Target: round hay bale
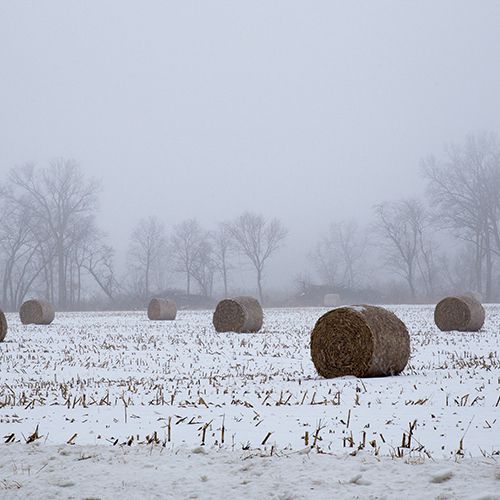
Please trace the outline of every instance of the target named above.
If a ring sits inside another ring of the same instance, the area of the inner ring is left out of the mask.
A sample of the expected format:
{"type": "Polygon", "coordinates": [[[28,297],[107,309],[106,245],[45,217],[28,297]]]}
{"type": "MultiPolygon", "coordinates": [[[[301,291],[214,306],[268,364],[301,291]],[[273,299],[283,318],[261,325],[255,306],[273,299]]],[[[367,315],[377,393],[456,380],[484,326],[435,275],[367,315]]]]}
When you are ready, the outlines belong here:
{"type": "Polygon", "coordinates": [[[336,307],[340,305],[340,294],[330,293],[329,294],[325,294],[323,302],[324,307],[336,307]]]}
{"type": "Polygon", "coordinates": [[[55,311],[52,305],[48,302],[44,300],[28,300],[21,305],[20,312],[20,317],[22,324],[26,325],[28,324],[47,325],[51,324],[55,316],[55,311]]]}
{"type": "Polygon", "coordinates": [[[481,303],[469,296],[453,296],[442,299],[436,306],[434,313],[434,319],[436,324],[441,331],[451,331],[455,330],[462,331],[476,331],[480,330],[484,323],[485,317],[485,311],[481,303]]]}
{"type": "Polygon", "coordinates": [[[234,298],[226,299],[219,302],[213,316],[213,323],[217,332],[226,332],[253,333],[257,332],[261,329],[263,322],[263,311],[259,302],[255,298],[244,296],[234,298]]]}
{"type": "Polygon", "coordinates": [[[0,309],[0,342],[3,341],[6,335],[8,327],[5,315],[0,309]]]}
{"type": "Polygon", "coordinates": [[[343,307],[329,311],[319,318],[311,334],[310,348],[312,360],[318,373],[323,377],[328,378],[350,375],[358,377],[365,377],[395,375],[399,373],[405,368],[410,356],[410,336],[404,323],[393,313],[381,307],[363,305],[359,306],[343,307]]]}
{"type": "Polygon", "coordinates": [[[161,298],[153,298],[148,305],[148,309],[147,313],[150,320],[175,320],[177,312],[177,307],[175,301],[169,299],[161,298]]]}

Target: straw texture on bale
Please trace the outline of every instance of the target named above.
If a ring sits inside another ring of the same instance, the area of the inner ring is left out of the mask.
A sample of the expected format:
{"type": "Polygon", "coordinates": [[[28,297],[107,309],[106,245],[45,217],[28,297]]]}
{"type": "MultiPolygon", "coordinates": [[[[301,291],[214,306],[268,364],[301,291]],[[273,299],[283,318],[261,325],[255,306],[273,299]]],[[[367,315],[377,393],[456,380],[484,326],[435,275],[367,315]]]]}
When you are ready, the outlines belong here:
{"type": "Polygon", "coordinates": [[[451,331],[455,330],[462,331],[476,331],[480,330],[484,323],[485,317],[485,311],[481,303],[469,296],[453,296],[442,299],[436,306],[434,313],[434,319],[436,324],[441,331],[451,331]]]}
{"type": "Polygon", "coordinates": [[[405,367],[410,357],[410,336],[404,323],[393,313],[381,307],[363,305],[359,306],[343,307],[329,311],[319,318],[311,334],[310,348],[312,360],[319,375],[328,378],[351,375],[358,377],[384,376],[399,374],[405,367]]]}
{"type": "Polygon", "coordinates": [[[5,315],[0,309],[0,342],[3,341],[6,335],[8,327],[5,315]]]}
{"type": "Polygon", "coordinates": [[[175,320],[177,312],[177,309],[175,301],[169,299],[161,298],[153,298],[149,304],[147,313],[150,320],[175,320]]]}
{"type": "Polygon", "coordinates": [[[323,302],[324,307],[336,307],[341,304],[340,303],[340,295],[338,294],[331,293],[329,294],[325,294],[323,302]]]}
{"type": "Polygon", "coordinates": [[[255,298],[244,296],[234,298],[226,299],[219,302],[213,316],[213,323],[217,332],[226,332],[253,333],[257,332],[261,329],[263,322],[263,311],[259,302],[255,298]]]}
{"type": "Polygon", "coordinates": [[[55,316],[55,311],[52,305],[48,302],[44,300],[28,300],[21,305],[20,312],[20,316],[21,322],[25,325],[29,324],[46,325],[51,324],[55,316]]]}

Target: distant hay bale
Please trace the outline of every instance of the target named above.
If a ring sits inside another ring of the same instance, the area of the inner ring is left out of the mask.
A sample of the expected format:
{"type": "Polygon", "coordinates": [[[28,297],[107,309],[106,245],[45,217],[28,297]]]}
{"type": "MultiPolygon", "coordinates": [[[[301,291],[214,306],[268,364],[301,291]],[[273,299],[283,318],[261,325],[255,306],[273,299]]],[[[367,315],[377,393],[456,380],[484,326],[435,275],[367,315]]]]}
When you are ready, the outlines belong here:
{"type": "Polygon", "coordinates": [[[8,327],[5,315],[0,309],[0,342],[3,341],[6,335],[8,327]]]}
{"type": "Polygon", "coordinates": [[[481,293],[477,291],[470,291],[466,293],[463,295],[470,297],[474,299],[478,302],[481,303],[483,299],[481,293]]]}
{"type": "Polygon", "coordinates": [[[441,331],[451,331],[455,330],[462,331],[476,331],[480,330],[484,323],[485,319],[485,311],[480,302],[469,296],[453,296],[442,299],[436,306],[434,313],[434,319],[436,324],[441,331]]]}
{"type": "Polygon", "coordinates": [[[329,378],[351,375],[358,377],[387,376],[399,374],[405,367],[410,357],[410,336],[404,323],[393,313],[381,307],[364,305],[358,306],[343,307],[331,310],[319,318],[311,334],[310,348],[312,360],[317,371],[322,377],[329,378]]]}
{"type": "Polygon", "coordinates": [[[52,305],[48,302],[44,300],[28,300],[21,305],[20,312],[20,317],[22,324],[26,325],[28,324],[47,325],[51,324],[55,316],[55,311],[52,305]]]}
{"type": "Polygon", "coordinates": [[[325,294],[323,304],[326,307],[336,307],[340,305],[340,296],[339,294],[329,293],[330,294],[325,294]]]}
{"type": "Polygon", "coordinates": [[[213,323],[217,332],[226,332],[253,333],[257,332],[261,329],[263,322],[263,311],[261,305],[255,298],[244,296],[234,298],[226,299],[219,302],[213,316],[213,323]]]}
{"type": "Polygon", "coordinates": [[[177,307],[175,301],[170,299],[160,298],[153,298],[148,305],[148,309],[147,313],[150,320],[175,320],[177,312],[177,307]]]}

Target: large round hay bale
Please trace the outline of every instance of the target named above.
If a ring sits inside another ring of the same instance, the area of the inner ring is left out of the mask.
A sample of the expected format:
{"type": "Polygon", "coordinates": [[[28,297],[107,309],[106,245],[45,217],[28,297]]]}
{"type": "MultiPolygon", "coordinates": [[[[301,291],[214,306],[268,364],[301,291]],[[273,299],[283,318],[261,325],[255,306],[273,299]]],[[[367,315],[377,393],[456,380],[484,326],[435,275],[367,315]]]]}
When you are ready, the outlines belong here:
{"type": "Polygon", "coordinates": [[[150,320],[175,320],[177,312],[177,307],[175,301],[170,299],[160,298],[153,298],[148,305],[148,309],[147,313],[150,320]]]}
{"type": "Polygon", "coordinates": [[[0,342],[3,341],[6,335],[8,327],[5,315],[0,309],[0,342]]]}
{"type": "Polygon", "coordinates": [[[323,302],[324,307],[336,307],[340,305],[340,295],[335,293],[328,293],[330,294],[325,294],[323,302]]]}
{"type": "Polygon", "coordinates": [[[462,331],[478,331],[483,326],[485,318],[485,311],[481,303],[469,296],[453,296],[442,299],[436,306],[434,313],[434,319],[436,324],[441,331],[451,331],[455,330],[462,331]]]}
{"type": "Polygon", "coordinates": [[[55,315],[55,311],[52,305],[48,302],[44,300],[28,300],[21,305],[20,312],[20,317],[22,324],[27,325],[27,324],[48,325],[54,320],[55,315]]]}
{"type": "Polygon", "coordinates": [[[257,332],[261,329],[263,322],[263,311],[261,305],[255,298],[244,296],[233,298],[225,299],[219,302],[213,316],[213,323],[217,332],[228,332],[230,331],[244,333],[252,333],[257,332]]]}
{"type": "Polygon", "coordinates": [[[410,356],[410,336],[404,323],[393,313],[381,307],[364,305],[358,306],[343,307],[329,311],[318,319],[312,332],[310,345],[312,360],[319,375],[328,378],[350,375],[361,377],[396,375],[404,369],[410,356]]]}

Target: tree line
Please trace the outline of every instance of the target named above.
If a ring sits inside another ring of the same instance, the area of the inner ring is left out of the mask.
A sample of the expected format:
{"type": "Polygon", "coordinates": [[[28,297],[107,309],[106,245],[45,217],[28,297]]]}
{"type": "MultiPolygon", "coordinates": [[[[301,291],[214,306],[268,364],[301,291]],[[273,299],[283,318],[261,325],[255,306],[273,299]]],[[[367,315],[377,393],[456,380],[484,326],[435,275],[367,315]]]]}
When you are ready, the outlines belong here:
{"type": "Polygon", "coordinates": [[[115,250],[106,241],[106,236],[96,225],[97,204],[100,187],[96,181],[85,178],[76,161],[59,158],[44,168],[29,164],[12,169],[6,181],[0,187],[0,260],[2,309],[17,310],[29,294],[45,297],[61,310],[77,309],[99,293],[108,299],[108,305],[137,305],[169,289],[170,272],[185,277],[185,295],[189,298],[196,286],[196,293],[205,298],[213,297],[216,278],[220,278],[225,296],[229,293],[229,277],[234,268],[232,261],[236,253],[246,259],[255,273],[257,290],[260,300],[264,300],[263,281],[264,271],[270,259],[283,243],[288,231],[278,219],[267,220],[263,215],[247,212],[230,221],[221,223],[212,231],[204,229],[196,219],[185,220],[174,226],[172,233],[168,236],[163,222],[156,217],[149,217],[140,221],[132,231],[127,257],[126,274],[119,279],[115,270],[115,250]]]}
{"type": "MultiPolygon", "coordinates": [[[[116,273],[115,251],[96,222],[100,184],[87,178],[74,160],[59,158],[44,167],[28,164],[12,169],[0,187],[0,256],[1,308],[15,311],[28,296],[43,296],[63,310],[78,309],[90,304],[101,307],[134,307],[142,304],[155,294],[182,293],[188,304],[193,297],[207,299],[233,292],[234,277],[241,273],[242,264],[255,275],[255,288],[249,290],[265,302],[264,277],[272,258],[286,241],[288,230],[280,220],[249,211],[207,230],[195,219],[182,220],[168,232],[162,220],[153,216],[140,220],[131,232],[124,273],[116,273]]],[[[307,254],[308,268],[295,277],[296,290],[290,293],[289,303],[300,303],[300,298],[316,290],[338,292],[362,301],[366,297],[381,301],[431,301],[445,293],[459,291],[477,291],[489,302],[500,297],[498,265],[500,257],[500,143],[493,133],[469,135],[461,144],[450,145],[441,157],[430,156],[422,160],[421,169],[427,187],[425,196],[381,202],[374,207],[372,221],[363,227],[353,221],[331,221],[307,254]]]]}
{"type": "Polygon", "coordinates": [[[207,298],[213,297],[216,277],[221,282],[224,295],[229,295],[229,276],[235,268],[233,260],[236,254],[244,257],[255,273],[257,290],[260,300],[264,301],[263,281],[264,271],[269,260],[282,245],[288,232],[282,222],[275,218],[268,220],[262,215],[246,211],[234,220],[220,223],[212,230],[205,230],[196,219],[188,219],[175,225],[169,238],[162,222],[156,216],[141,220],[132,232],[127,265],[130,271],[129,283],[136,296],[146,298],[159,290],[166,290],[168,286],[168,277],[166,270],[184,277],[186,296],[190,296],[195,284],[198,293],[207,298]]]}
{"type": "MultiPolygon", "coordinates": [[[[498,267],[500,256],[500,144],[493,132],[468,136],[462,143],[447,146],[442,157],[429,156],[421,161],[421,173],[426,184],[426,196],[380,202],[373,209],[373,222],[362,230],[353,222],[333,222],[310,254],[316,272],[322,282],[341,289],[360,289],[381,281],[381,276],[385,276],[385,285],[374,285],[385,290],[385,300],[401,299],[405,301],[432,301],[445,293],[478,292],[486,302],[500,299],[500,283],[498,267]]],[[[302,277],[302,287],[306,286],[302,277]]]]}

